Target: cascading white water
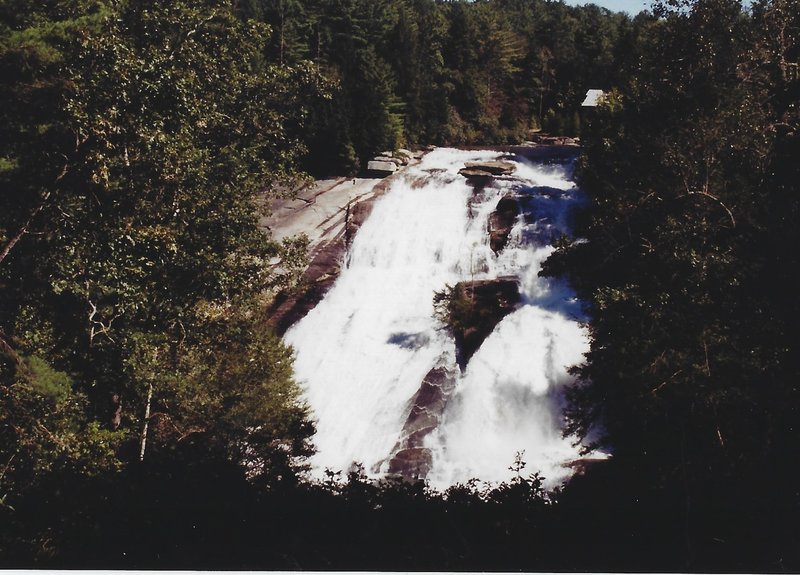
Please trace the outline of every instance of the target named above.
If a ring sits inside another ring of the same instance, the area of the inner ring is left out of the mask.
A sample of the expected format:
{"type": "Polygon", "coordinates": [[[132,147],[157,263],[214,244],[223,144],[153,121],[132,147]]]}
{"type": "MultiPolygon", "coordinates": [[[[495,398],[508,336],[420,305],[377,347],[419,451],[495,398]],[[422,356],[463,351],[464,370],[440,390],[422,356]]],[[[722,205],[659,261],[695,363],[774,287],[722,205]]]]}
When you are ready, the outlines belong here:
{"type": "Polygon", "coordinates": [[[525,451],[526,471],[541,471],[551,484],[569,475],[563,463],[578,457],[577,449],[561,436],[560,388],[568,380],[567,367],[581,362],[588,341],[579,321],[580,307],[566,285],[537,277],[541,264],[551,251],[549,240],[565,229],[564,216],[568,207],[580,198],[566,167],[518,163],[514,178],[497,180],[477,194],[458,171],[466,161],[497,159],[498,152],[436,149],[398,179],[378,202],[354,239],[345,269],[323,300],[284,336],[296,351],[295,370],[317,423],[314,470],[347,470],[353,462],[362,462],[369,474],[385,473],[416,394],[425,375],[443,360],[455,364],[454,340],[433,316],[433,293],[457,282],[512,276],[518,278],[523,304],[499,323],[468,363],[444,409],[439,426],[423,439],[433,458],[428,478],[438,488],[475,478],[491,481],[508,479],[516,451],[525,451]],[[486,222],[502,197],[515,190],[526,207],[511,232],[508,245],[496,256],[490,248],[486,222]]]}

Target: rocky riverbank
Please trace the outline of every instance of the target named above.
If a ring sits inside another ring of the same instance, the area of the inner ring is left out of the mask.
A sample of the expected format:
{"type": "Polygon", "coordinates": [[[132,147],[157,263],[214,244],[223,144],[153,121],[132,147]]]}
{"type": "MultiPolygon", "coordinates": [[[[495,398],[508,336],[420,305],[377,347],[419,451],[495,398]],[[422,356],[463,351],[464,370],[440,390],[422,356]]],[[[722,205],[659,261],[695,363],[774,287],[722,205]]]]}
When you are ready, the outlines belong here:
{"type": "MultiPolygon", "coordinates": [[[[280,335],[312,309],[324,296],[338,276],[347,250],[357,230],[369,215],[376,200],[385,193],[392,181],[402,175],[403,169],[408,165],[415,165],[422,157],[422,153],[415,153],[390,176],[378,177],[339,178],[316,181],[312,187],[302,192],[294,200],[278,200],[271,206],[272,212],[269,217],[262,218],[260,225],[277,240],[305,233],[309,240],[308,251],[309,264],[303,275],[300,286],[292,292],[282,292],[274,300],[269,313],[271,327],[280,335]]],[[[384,175],[371,170],[367,175],[384,175]]]]}
{"type": "MultiPolygon", "coordinates": [[[[312,187],[302,192],[294,200],[279,200],[273,203],[271,215],[261,221],[261,226],[277,240],[303,233],[309,238],[308,255],[309,264],[297,290],[280,293],[274,300],[269,313],[271,327],[280,335],[317,305],[338,277],[348,249],[357,231],[369,215],[376,200],[383,195],[396,178],[402,177],[406,167],[418,164],[424,153],[403,151],[395,161],[391,161],[393,171],[368,170],[366,175],[377,177],[339,178],[316,181],[312,187]]],[[[521,145],[468,147],[464,149],[484,149],[502,152],[510,159],[517,158],[538,161],[559,161],[574,156],[577,142],[571,139],[553,138],[546,141],[528,143],[521,145]]],[[[516,200],[510,196],[501,200],[496,213],[492,215],[489,230],[492,248],[496,253],[504,248],[511,228],[519,212],[516,200]]],[[[466,165],[461,172],[477,190],[494,177],[508,177],[513,171],[513,164],[503,161],[466,165]]],[[[394,160],[388,152],[372,162],[394,160]]]]}

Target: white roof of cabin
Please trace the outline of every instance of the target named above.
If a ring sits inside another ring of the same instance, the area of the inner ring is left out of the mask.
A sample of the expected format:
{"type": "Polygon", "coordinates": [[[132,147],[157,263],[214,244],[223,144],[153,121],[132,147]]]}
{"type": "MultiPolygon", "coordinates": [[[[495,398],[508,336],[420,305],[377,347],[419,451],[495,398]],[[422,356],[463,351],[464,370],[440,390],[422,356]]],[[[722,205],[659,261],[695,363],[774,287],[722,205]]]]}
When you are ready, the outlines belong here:
{"type": "Polygon", "coordinates": [[[596,107],[600,103],[601,103],[604,96],[603,90],[597,89],[588,90],[585,98],[581,105],[587,107],[596,107]]]}

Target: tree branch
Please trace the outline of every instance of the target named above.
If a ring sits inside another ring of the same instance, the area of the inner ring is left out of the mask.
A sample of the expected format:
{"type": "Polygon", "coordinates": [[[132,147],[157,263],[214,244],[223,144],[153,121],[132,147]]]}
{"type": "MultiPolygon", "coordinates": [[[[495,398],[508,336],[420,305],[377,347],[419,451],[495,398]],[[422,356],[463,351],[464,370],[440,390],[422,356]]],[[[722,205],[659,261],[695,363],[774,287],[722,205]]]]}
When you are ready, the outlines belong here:
{"type": "Polygon", "coordinates": [[[94,318],[97,313],[97,307],[87,296],[86,301],[90,308],[88,313],[89,329],[89,347],[91,347],[95,336],[100,334],[105,335],[113,344],[115,341],[109,334],[114,320],[120,317],[124,314],[124,308],[120,308],[119,312],[114,315],[108,320],[107,324],[95,319],[94,318]],[[100,329],[96,329],[98,325],[100,329]]]}
{"type": "MultiPolygon", "coordinates": [[[[16,234],[9,239],[6,244],[0,252],[0,263],[2,263],[16,244],[28,231],[29,227],[35,218],[44,208],[52,192],[48,190],[44,195],[41,201],[28,218],[26,222],[20,227],[16,234]]],[[[66,167],[59,178],[63,177],[66,167]]]]}
{"type": "Polygon", "coordinates": [[[709,198],[717,203],[722,207],[729,217],[734,228],[736,227],[736,221],[732,212],[719,198],[705,191],[688,191],[686,195],[698,195],[709,198]]]}
{"type": "Polygon", "coordinates": [[[668,383],[674,379],[677,376],[683,372],[683,370],[682,369],[675,372],[668,378],[662,382],[657,386],[653,389],[651,391],[652,395],[656,393],[668,383]]]}
{"type": "MultiPolygon", "coordinates": [[[[18,242],[28,231],[28,229],[35,218],[44,208],[52,194],[52,190],[46,190],[38,206],[33,211],[24,224],[22,225],[14,236],[10,238],[0,253],[0,265],[5,259],[9,253],[18,242]]],[[[56,185],[65,177],[69,170],[69,161],[67,157],[62,155],[66,160],[61,170],[55,180],[56,185]]],[[[81,143],[76,134],[76,152],[81,143]]]]}

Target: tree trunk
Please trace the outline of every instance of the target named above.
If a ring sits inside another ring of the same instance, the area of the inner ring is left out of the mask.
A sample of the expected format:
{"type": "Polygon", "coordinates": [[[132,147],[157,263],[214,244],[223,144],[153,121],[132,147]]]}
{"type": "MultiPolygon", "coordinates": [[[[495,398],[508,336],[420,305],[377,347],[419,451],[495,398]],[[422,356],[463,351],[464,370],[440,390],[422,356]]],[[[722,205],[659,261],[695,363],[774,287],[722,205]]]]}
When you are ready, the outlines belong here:
{"type": "Polygon", "coordinates": [[[116,431],[121,426],[123,409],[122,400],[120,395],[115,392],[112,396],[112,405],[114,409],[113,415],[111,419],[111,428],[116,431]]]}
{"type": "Polygon", "coordinates": [[[285,16],[284,11],[285,10],[281,9],[280,18],[280,55],[279,57],[280,61],[280,65],[283,66],[284,64],[284,36],[285,16]]]}
{"type": "Polygon", "coordinates": [[[139,458],[140,462],[144,460],[149,422],[153,389],[152,383],[149,383],[145,409],[143,429],[142,430],[140,442],[140,449],[139,458]]]}

